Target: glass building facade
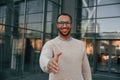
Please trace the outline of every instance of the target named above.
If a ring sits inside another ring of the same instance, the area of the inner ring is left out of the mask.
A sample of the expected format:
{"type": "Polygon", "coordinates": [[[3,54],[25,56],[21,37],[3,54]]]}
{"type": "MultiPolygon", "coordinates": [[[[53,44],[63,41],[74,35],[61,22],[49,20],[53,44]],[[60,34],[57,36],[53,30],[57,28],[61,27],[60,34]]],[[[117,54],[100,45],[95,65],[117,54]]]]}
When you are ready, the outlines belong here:
{"type": "Polygon", "coordinates": [[[120,29],[119,25],[120,13],[119,9],[120,5],[120,1],[118,0],[70,0],[72,1],[66,0],[1,0],[0,5],[0,74],[5,73],[6,73],[6,70],[12,72],[14,71],[16,73],[12,75],[14,76],[21,73],[30,72],[41,72],[41,70],[39,66],[39,61],[40,51],[42,47],[43,44],[48,40],[54,38],[57,34],[57,29],[55,28],[56,24],[56,18],[59,13],[63,12],[67,12],[71,14],[73,18],[73,26],[72,35],[76,38],[84,41],[86,45],[86,53],[87,53],[91,68],[92,73],[94,74],[98,72],[103,72],[111,74],[114,73],[120,74],[120,29]]]}
{"type": "Polygon", "coordinates": [[[118,0],[110,1],[112,0],[81,0],[80,4],[78,4],[77,11],[78,9],[78,13],[77,15],[81,14],[80,15],[77,19],[77,23],[78,31],[80,30],[81,34],[81,39],[85,42],[86,46],[86,52],[87,52],[91,67],[91,69],[94,71],[92,72],[100,71],[104,71],[108,73],[120,73],[120,53],[119,55],[120,47],[120,29],[119,25],[120,25],[119,21],[120,17],[119,10],[118,10],[120,6],[120,1],[118,0]]]}
{"type": "Polygon", "coordinates": [[[42,43],[48,40],[56,35],[55,29],[53,29],[55,22],[54,22],[59,12],[60,14],[61,10],[61,0],[8,0],[4,0],[0,2],[0,70],[1,74],[4,73],[11,71],[13,71],[18,74],[26,72],[40,72],[39,62],[39,58],[40,52],[42,45],[42,43]]]}

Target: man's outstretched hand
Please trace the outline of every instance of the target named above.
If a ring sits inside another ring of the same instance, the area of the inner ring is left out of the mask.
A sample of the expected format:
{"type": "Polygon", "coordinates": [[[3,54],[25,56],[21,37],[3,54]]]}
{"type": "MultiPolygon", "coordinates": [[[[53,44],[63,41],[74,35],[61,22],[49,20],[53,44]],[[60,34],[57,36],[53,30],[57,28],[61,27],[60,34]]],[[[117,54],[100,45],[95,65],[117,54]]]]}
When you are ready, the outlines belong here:
{"type": "Polygon", "coordinates": [[[48,63],[48,69],[50,72],[57,73],[59,72],[59,68],[58,63],[60,56],[62,53],[60,52],[56,54],[53,58],[54,59],[51,59],[48,63]]]}

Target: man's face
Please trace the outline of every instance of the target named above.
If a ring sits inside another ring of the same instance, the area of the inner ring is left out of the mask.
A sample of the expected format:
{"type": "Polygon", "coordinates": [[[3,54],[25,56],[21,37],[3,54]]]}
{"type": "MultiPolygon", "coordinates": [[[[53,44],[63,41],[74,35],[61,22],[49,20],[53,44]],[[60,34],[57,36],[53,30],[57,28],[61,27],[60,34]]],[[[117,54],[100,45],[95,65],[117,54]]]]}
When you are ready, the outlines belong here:
{"type": "Polygon", "coordinates": [[[58,29],[60,35],[63,36],[68,36],[70,33],[72,26],[69,16],[61,15],[58,19],[57,25],[57,29],[58,29]]]}

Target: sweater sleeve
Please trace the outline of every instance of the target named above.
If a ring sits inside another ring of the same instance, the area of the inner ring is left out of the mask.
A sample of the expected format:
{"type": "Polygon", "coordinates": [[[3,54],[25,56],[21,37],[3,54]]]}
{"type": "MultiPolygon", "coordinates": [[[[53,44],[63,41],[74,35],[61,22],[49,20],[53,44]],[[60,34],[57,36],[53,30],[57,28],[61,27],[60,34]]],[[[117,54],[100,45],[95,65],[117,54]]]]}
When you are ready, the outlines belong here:
{"type": "Polygon", "coordinates": [[[48,66],[47,68],[49,60],[52,59],[53,55],[52,48],[50,42],[48,41],[43,47],[40,55],[39,62],[40,66],[43,71],[44,72],[49,73],[48,66]]]}
{"type": "Polygon", "coordinates": [[[82,65],[82,72],[84,80],[92,80],[91,70],[90,67],[89,63],[86,52],[84,49],[84,53],[82,65]]]}

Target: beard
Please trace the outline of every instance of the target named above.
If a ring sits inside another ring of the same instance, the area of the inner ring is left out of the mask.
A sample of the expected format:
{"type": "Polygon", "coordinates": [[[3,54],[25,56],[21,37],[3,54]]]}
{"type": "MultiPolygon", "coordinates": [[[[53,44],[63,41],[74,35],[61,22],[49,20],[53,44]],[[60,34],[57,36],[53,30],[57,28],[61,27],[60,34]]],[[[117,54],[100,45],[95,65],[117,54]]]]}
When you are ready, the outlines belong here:
{"type": "Polygon", "coordinates": [[[67,36],[70,35],[71,30],[71,28],[67,34],[65,34],[58,29],[59,34],[63,36],[67,36]]]}

